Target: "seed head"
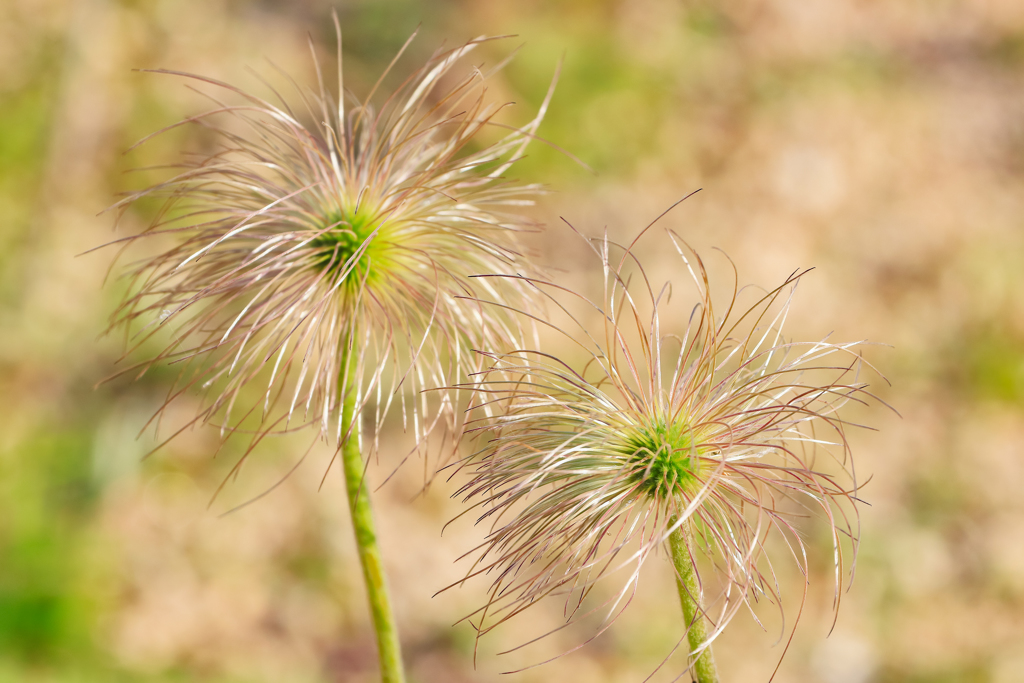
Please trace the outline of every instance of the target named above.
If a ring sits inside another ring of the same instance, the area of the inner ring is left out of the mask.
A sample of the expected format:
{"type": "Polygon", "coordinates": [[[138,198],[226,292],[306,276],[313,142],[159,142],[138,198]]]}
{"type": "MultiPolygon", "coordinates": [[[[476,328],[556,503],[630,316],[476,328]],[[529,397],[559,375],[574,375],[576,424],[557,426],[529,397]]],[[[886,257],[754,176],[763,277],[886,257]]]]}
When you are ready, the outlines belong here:
{"type": "MultiPolygon", "coordinates": [[[[806,578],[808,572],[805,543],[794,519],[816,509],[827,519],[835,552],[836,607],[847,560],[858,544],[857,482],[839,410],[851,400],[861,402],[869,396],[859,378],[863,362],[856,343],[793,342],[781,335],[800,272],[770,291],[734,288],[723,314],[715,307],[703,261],[670,232],[671,239],[698,292],[695,307],[672,305],[668,286],[656,292],[633,253],[604,240],[587,240],[605,272],[605,297],[593,306],[603,320],[603,335],[592,335],[575,320],[565,334],[582,348],[583,363],[561,360],[537,349],[490,355],[493,366],[468,387],[481,405],[502,408],[474,425],[486,441],[481,450],[460,464],[471,478],[458,492],[491,528],[468,574],[493,576],[486,605],[471,616],[480,636],[547,596],[562,596],[568,621],[596,612],[603,614],[601,632],[629,605],[645,562],[684,523],[695,541],[692,560],[699,563],[705,615],[711,626],[705,648],[739,610],[763,597],[783,609],[766,538],[780,535],[806,578]],[[608,602],[587,601],[596,582],[621,579],[608,602]]],[[[536,282],[544,290],[558,292],[550,283],[536,282]]]]}
{"type": "Polygon", "coordinates": [[[337,95],[329,92],[321,77],[317,93],[295,84],[297,108],[274,91],[276,104],[219,81],[184,73],[168,72],[214,88],[240,103],[222,104],[179,123],[209,129],[217,142],[216,150],[186,158],[173,178],[130,195],[117,205],[122,209],[146,197],[164,198],[164,209],[146,231],[122,241],[158,243],[159,252],[132,266],[130,293],[113,317],[113,325],[133,329],[129,354],[155,337],[167,346],[125,372],[167,363],[182,369],[167,403],[199,386],[208,397],[194,422],[218,422],[226,434],[252,426],[253,446],[267,434],[317,423],[323,439],[343,439],[342,392],[356,390],[361,411],[375,424],[373,449],[384,416],[397,404],[418,445],[440,423],[456,426],[450,394],[423,390],[444,385],[464,369],[476,368],[472,347],[503,347],[520,335],[514,316],[474,301],[489,297],[520,307],[529,305],[532,289],[521,280],[469,280],[475,274],[531,272],[519,253],[516,233],[532,225],[515,212],[540,188],[513,182],[503,176],[534,136],[548,103],[526,127],[512,129],[493,120],[501,109],[486,98],[488,73],[476,66],[457,76],[454,69],[486,38],[436,53],[376,109],[370,102],[381,83],[360,103],[343,89],[339,30],[337,95]],[[477,135],[487,127],[507,132],[493,145],[477,142],[477,135]],[[342,357],[358,356],[355,368],[342,368],[342,357]]]}

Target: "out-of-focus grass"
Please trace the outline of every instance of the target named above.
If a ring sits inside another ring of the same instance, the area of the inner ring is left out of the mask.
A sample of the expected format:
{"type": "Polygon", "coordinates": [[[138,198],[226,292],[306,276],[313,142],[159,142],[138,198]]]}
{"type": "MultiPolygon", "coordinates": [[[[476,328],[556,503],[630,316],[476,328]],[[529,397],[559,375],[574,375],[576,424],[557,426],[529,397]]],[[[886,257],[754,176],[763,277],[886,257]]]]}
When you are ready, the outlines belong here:
{"type": "Polygon", "coordinates": [[[6,510],[4,549],[6,580],[0,590],[0,644],[4,649],[21,653],[28,661],[57,657],[67,645],[80,646],[88,641],[89,600],[77,592],[75,583],[88,521],[92,515],[98,492],[90,477],[90,432],[84,428],[35,435],[24,443],[24,452],[35,462],[4,471],[5,498],[22,503],[6,510]]]}

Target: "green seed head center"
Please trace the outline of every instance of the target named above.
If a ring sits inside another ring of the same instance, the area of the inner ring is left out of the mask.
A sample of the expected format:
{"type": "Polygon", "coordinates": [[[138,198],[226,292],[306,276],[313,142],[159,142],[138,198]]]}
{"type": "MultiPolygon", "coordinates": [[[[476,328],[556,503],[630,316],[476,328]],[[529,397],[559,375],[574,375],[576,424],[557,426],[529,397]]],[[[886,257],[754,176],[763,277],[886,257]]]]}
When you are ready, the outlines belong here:
{"type": "Polygon", "coordinates": [[[326,270],[339,275],[348,272],[344,279],[356,285],[371,277],[377,269],[371,267],[382,261],[386,251],[382,234],[386,228],[379,214],[366,208],[354,210],[342,210],[328,213],[318,231],[324,231],[310,242],[315,269],[326,270]]]}
{"type": "Polygon", "coordinates": [[[661,420],[652,424],[637,427],[626,439],[625,451],[633,480],[640,483],[641,490],[653,497],[666,497],[694,482],[698,466],[697,454],[692,431],[683,420],[668,421],[661,420]]]}

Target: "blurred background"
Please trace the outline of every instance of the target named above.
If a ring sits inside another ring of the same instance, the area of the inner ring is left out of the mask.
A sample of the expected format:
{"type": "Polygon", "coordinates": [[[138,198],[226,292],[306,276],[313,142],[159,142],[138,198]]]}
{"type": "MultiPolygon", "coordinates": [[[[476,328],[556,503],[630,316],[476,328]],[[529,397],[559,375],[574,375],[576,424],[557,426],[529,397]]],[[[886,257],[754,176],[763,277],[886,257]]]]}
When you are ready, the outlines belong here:
{"type": "MultiPolygon", "coordinates": [[[[481,34],[518,34],[473,58],[493,64],[521,42],[525,47],[490,86],[495,99],[514,101],[509,123],[530,120],[561,58],[565,65],[541,135],[581,158],[594,173],[540,143],[516,169],[517,177],[552,188],[531,213],[552,228],[531,245],[580,289],[596,284],[594,266],[559,217],[583,231],[629,239],[675,200],[702,187],[663,221],[706,255],[719,246],[736,262],[741,282],[775,285],[797,267],[815,266],[797,293],[787,331],[796,338],[871,339],[867,354],[891,382],[872,385],[901,415],[878,409],[852,415],[877,429],[850,433],[867,502],[857,575],[833,629],[829,547],[809,525],[813,574],[800,627],[776,681],[1010,683],[1024,681],[1024,8],[1018,0],[941,1],[651,0],[390,1],[4,0],[0,5],[0,682],[70,683],[108,681],[231,683],[373,681],[375,654],[337,468],[319,489],[328,454],[320,453],[268,497],[229,516],[219,514],[265,489],[294,462],[294,442],[270,443],[211,506],[209,501],[238,452],[230,447],[215,459],[216,433],[187,432],[146,460],[153,436],[137,436],[167,391],[169,375],[102,384],[123,348],[118,335],[101,335],[124,286],[107,275],[114,251],[80,254],[115,237],[112,214],[97,215],[122,192],[143,187],[162,173],[125,171],[175,161],[180,150],[210,144],[183,128],[125,155],[137,139],[207,106],[182,80],[133,70],[159,67],[199,73],[265,93],[249,69],[267,74],[271,61],[303,83],[315,83],[307,38],[329,64],[333,51],[332,7],[342,15],[347,87],[363,96],[412,30],[423,27],[396,74],[421,63],[443,40],[450,46],[481,34]]],[[[495,657],[558,618],[557,604],[483,641],[474,669],[472,629],[456,622],[481,600],[483,584],[431,597],[465,570],[452,562],[482,537],[469,523],[439,530],[458,511],[443,480],[421,494],[422,470],[409,466],[375,498],[412,681],[498,681],[500,672],[539,661],[581,642],[582,632],[563,633],[527,651],[495,657]]],[[[680,635],[674,588],[666,563],[651,562],[632,609],[604,637],[554,662],[500,681],[641,681],[658,666],[680,635]]],[[[715,646],[724,682],[768,680],[783,647],[742,614],[715,646]]],[[[649,235],[640,246],[657,276],[683,279],[661,233],[649,235]]],[[[155,207],[141,205],[124,220],[124,231],[144,227],[155,207]]],[[[803,581],[789,570],[782,590],[798,603],[803,581]]],[[[671,681],[681,668],[676,658],[654,680],[671,681]]]]}

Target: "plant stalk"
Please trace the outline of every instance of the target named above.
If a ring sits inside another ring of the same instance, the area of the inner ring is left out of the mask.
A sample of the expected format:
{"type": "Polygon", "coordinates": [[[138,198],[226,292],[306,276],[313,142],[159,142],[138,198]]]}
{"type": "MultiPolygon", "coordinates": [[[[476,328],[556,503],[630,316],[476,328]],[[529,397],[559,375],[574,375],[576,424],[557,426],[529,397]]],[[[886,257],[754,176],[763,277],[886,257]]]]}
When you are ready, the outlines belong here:
{"type": "MultiPolygon", "coordinates": [[[[707,623],[700,603],[701,595],[700,585],[692,555],[692,540],[690,522],[686,521],[670,534],[669,541],[672,560],[676,571],[678,591],[685,621],[688,627],[687,635],[690,652],[697,650],[706,641],[708,634],[707,623]]],[[[720,683],[711,648],[707,646],[691,663],[691,674],[695,683],[720,683]]],[[[676,521],[674,517],[670,522],[674,525],[676,521]]]]}
{"type": "Polygon", "coordinates": [[[349,349],[341,359],[346,378],[342,418],[344,439],[341,452],[349,509],[377,640],[382,683],[404,683],[405,678],[397,627],[392,609],[372,512],[368,487],[364,479],[365,471],[360,446],[359,430],[361,417],[355,389],[355,349],[349,349]]]}

